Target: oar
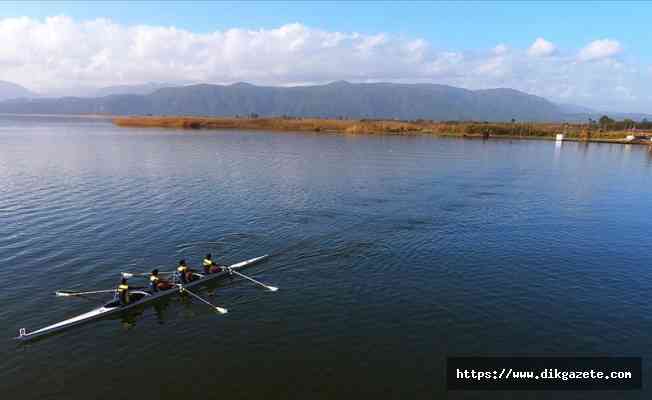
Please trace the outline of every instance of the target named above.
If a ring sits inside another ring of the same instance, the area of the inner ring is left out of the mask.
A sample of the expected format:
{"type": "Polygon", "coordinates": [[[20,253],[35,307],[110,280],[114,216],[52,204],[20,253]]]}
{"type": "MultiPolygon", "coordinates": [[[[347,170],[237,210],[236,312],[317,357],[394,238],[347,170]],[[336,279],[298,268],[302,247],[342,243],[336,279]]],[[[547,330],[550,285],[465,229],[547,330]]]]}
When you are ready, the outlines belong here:
{"type": "Polygon", "coordinates": [[[65,296],[63,297],[72,296],[78,296],[92,294],[105,293],[109,293],[117,291],[115,290],[117,289],[113,289],[109,290],[105,290],[91,291],[84,292],[64,291],[57,291],[55,292],[56,296],[65,296]]]}
{"type": "Polygon", "coordinates": [[[230,268],[228,268],[228,271],[237,275],[253,282],[273,292],[278,290],[278,287],[270,286],[262,283],[237,271],[230,268]]]}
{"type": "MultiPolygon", "coordinates": [[[[152,274],[148,272],[146,273],[136,273],[122,272],[121,274],[124,278],[128,278],[137,277],[148,276],[152,274]]],[[[159,272],[159,274],[172,274],[176,272],[177,271],[166,271],[162,272],[159,272]]]]}
{"type": "Polygon", "coordinates": [[[179,285],[180,294],[181,293],[187,293],[204,303],[210,306],[220,313],[225,314],[229,311],[225,308],[221,308],[223,307],[216,306],[204,299],[192,292],[187,289],[181,285],[179,285]]]}

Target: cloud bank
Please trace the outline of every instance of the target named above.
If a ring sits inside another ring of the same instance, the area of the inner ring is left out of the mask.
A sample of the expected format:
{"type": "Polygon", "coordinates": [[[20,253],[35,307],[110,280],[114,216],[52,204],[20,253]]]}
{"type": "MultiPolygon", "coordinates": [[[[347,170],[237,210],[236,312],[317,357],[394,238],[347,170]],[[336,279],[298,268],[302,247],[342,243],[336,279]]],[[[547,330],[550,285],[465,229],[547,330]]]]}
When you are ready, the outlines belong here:
{"type": "Polygon", "coordinates": [[[556,101],[572,102],[595,107],[650,112],[652,79],[647,67],[624,60],[621,44],[614,39],[597,39],[578,50],[560,48],[540,36],[528,49],[513,49],[503,42],[490,49],[468,52],[435,48],[425,40],[381,33],[371,35],[352,32],[338,32],[316,29],[297,23],[270,29],[248,30],[238,28],[207,33],[198,33],[167,26],[125,26],[106,19],[78,21],[62,15],[39,20],[25,17],[0,19],[0,80],[15,82],[42,93],[57,93],[74,88],[159,82],[185,83],[198,82],[227,83],[246,81],[258,84],[283,85],[323,83],[335,80],[443,83],[473,89],[497,87],[509,87],[546,97],[556,101]]]}
{"type": "Polygon", "coordinates": [[[618,41],[610,39],[603,39],[601,40],[596,40],[590,43],[579,52],[579,58],[584,61],[598,60],[611,57],[619,54],[622,50],[620,43],[618,41]]]}
{"type": "Polygon", "coordinates": [[[556,46],[552,43],[542,38],[537,38],[533,44],[529,47],[528,52],[529,55],[537,57],[543,57],[553,55],[557,50],[556,46]]]}

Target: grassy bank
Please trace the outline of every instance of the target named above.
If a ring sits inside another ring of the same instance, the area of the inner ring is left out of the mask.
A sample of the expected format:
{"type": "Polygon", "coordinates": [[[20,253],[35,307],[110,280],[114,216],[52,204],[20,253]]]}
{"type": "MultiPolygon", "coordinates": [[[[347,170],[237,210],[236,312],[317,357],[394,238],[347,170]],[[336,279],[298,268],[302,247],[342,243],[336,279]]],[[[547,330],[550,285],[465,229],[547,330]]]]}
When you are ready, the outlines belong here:
{"type": "Polygon", "coordinates": [[[135,116],[131,117],[117,117],[112,120],[117,126],[132,127],[159,127],[183,129],[239,129],[324,132],[351,134],[435,135],[441,136],[483,137],[536,138],[554,138],[556,134],[563,133],[566,138],[579,140],[608,141],[620,142],[628,133],[624,131],[601,131],[595,128],[589,129],[587,125],[573,124],[523,123],[443,122],[421,121],[367,120],[300,118],[250,118],[170,116],[170,117],[135,116]]]}

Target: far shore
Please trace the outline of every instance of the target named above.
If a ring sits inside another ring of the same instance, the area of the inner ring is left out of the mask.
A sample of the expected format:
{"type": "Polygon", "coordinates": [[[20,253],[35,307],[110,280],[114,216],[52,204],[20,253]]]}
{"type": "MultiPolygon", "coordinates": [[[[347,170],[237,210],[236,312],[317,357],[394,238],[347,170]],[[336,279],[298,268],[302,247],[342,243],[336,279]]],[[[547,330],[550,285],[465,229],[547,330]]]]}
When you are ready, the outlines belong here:
{"type": "Polygon", "coordinates": [[[63,114],[59,113],[55,114],[41,113],[0,113],[0,116],[17,117],[31,118],[34,117],[43,117],[66,118],[83,118],[106,119],[111,119],[115,117],[110,114],[95,113],[75,114],[63,114]]]}
{"type": "Polygon", "coordinates": [[[111,119],[115,125],[123,127],[156,127],[182,129],[236,129],[334,133],[355,135],[359,134],[370,135],[378,134],[387,135],[423,135],[476,138],[537,139],[555,140],[557,134],[564,134],[564,140],[630,144],[650,144],[649,141],[624,139],[629,135],[652,135],[652,132],[604,131],[595,126],[590,127],[586,124],[544,123],[524,123],[516,122],[504,123],[482,122],[438,122],[421,120],[411,121],[356,119],[332,119],[281,117],[269,118],[173,116],[124,116],[111,119]]]}

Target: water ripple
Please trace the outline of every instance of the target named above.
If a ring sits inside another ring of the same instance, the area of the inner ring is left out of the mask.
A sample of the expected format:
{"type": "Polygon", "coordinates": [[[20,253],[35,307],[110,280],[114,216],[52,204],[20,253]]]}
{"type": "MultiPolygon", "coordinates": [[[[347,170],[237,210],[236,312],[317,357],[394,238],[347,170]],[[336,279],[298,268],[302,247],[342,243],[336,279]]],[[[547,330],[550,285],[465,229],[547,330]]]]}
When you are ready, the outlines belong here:
{"type": "Polygon", "coordinates": [[[423,389],[430,397],[445,398],[445,390],[436,377],[444,376],[442,360],[449,354],[626,354],[649,357],[648,334],[652,327],[650,260],[645,245],[652,223],[642,212],[651,202],[649,153],[631,149],[625,158],[622,147],[565,144],[557,156],[552,143],[531,141],[471,141],[447,139],[230,132],[118,129],[105,122],[40,119],[3,122],[0,116],[0,278],[5,284],[0,292],[0,335],[11,338],[20,327],[35,328],[84,311],[108,299],[103,296],[81,299],[57,298],[51,293],[58,289],[103,289],[115,287],[122,271],[172,270],[180,257],[198,267],[204,254],[211,251],[218,262],[229,263],[268,253],[271,259],[246,271],[251,277],[281,288],[274,294],[241,279],[226,280],[197,291],[204,297],[231,310],[225,317],[189,297],[177,297],[26,346],[1,343],[0,379],[6,392],[23,399],[38,391],[42,398],[80,398],[78,393],[91,392],[98,398],[115,397],[115,387],[128,387],[130,395],[163,398],[193,397],[218,392],[230,397],[251,398],[269,397],[352,398],[390,393],[390,385],[423,389]],[[150,370],[165,383],[181,376],[199,377],[191,385],[153,386],[132,378],[150,370]]]}

